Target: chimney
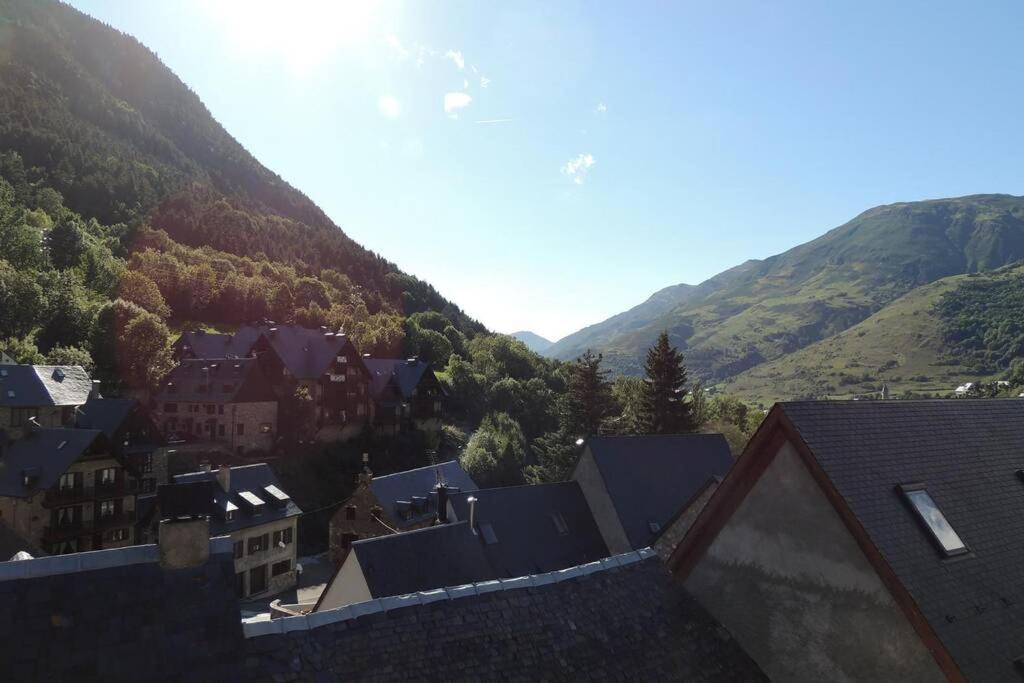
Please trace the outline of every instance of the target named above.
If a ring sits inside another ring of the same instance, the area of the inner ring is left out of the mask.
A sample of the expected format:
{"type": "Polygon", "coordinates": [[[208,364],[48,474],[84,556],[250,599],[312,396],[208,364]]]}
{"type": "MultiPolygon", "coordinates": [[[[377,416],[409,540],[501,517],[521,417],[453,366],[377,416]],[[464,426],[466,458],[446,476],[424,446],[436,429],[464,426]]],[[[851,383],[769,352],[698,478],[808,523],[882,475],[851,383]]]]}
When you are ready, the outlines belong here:
{"type": "Polygon", "coordinates": [[[363,453],[362,458],[363,464],[363,468],[357,479],[357,483],[362,484],[369,484],[372,479],[373,474],[368,465],[369,459],[369,453],[363,453]]]}
{"type": "Polygon", "coordinates": [[[167,519],[160,522],[158,532],[158,553],[160,565],[168,569],[180,569],[199,566],[207,562],[209,555],[209,521],[205,516],[180,519],[167,519]]]}
{"type": "Polygon", "coordinates": [[[476,527],[475,520],[475,510],[477,501],[476,497],[471,496],[467,499],[468,505],[469,503],[470,515],[469,522],[471,530],[475,531],[476,527]]]}
{"type": "Polygon", "coordinates": [[[438,483],[435,488],[437,496],[437,522],[440,524],[444,524],[448,523],[447,505],[448,501],[448,489],[445,483],[438,483]]]}
{"type": "Polygon", "coordinates": [[[102,398],[100,391],[100,387],[101,383],[99,380],[91,380],[91,389],[88,398],[93,399],[98,399],[102,398]]]}
{"type": "Polygon", "coordinates": [[[200,471],[205,472],[211,472],[211,465],[208,461],[204,461],[200,463],[199,468],[200,466],[200,471]]]}
{"type": "Polygon", "coordinates": [[[224,492],[230,492],[230,467],[222,464],[219,468],[217,474],[217,479],[221,487],[224,492]]]}

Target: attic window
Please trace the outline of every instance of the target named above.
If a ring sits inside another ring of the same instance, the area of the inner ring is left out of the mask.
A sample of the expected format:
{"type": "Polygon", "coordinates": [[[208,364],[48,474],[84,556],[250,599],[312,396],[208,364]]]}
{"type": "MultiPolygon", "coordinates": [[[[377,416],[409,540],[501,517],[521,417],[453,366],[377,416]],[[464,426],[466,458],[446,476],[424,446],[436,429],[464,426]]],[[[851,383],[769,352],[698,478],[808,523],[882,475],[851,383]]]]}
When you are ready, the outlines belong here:
{"type": "Polygon", "coordinates": [[[498,540],[491,524],[489,523],[481,523],[479,526],[480,532],[482,533],[485,543],[489,545],[496,544],[498,540]]]}
{"type": "Polygon", "coordinates": [[[568,534],[568,527],[563,517],[560,513],[556,512],[549,515],[559,535],[564,535],[568,534]]]}
{"type": "Polygon", "coordinates": [[[649,531],[653,534],[657,534],[661,529],[661,525],[656,521],[649,521],[648,524],[649,531]]]}
{"type": "Polygon", "coordinates": [[[949,523],[945,516],[922,484],[899,485],[899,490],[917,515],[920,521],[930,533],[934,542],[946,557],[950,557],[967,553],[968,549],[965,544],[949,523]]]}

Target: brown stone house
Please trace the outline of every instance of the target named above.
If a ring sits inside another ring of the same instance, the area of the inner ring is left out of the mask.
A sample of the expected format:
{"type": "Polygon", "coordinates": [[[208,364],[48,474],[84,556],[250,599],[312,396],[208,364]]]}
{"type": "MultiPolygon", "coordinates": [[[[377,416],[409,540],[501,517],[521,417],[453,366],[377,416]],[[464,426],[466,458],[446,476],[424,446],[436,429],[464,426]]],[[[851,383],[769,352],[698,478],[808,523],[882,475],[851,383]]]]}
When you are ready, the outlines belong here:
{"type": "Polygon", "coordinates": [[[138,480],[111,451],[109,440],[99,430],[29,428],[19,439],[9,439],[8,434],[0,432],[0,519],[21,537],[51,554],[58,554],[130,545],[135,542],[136,498],[138,480]]]}
{"type": "Polygon", "coordinates": [[[695,434],[596,436],[589,438],[572,476],[580,485],[608,548],[614,554],[648,547],[661,535],[663,528],[673,521],[712,477],[724,475],[734,463],[728,443],[722,434],[695,434]]]}
{"type": "Polygon", "coordinates": [[[268,451],[274,446],[278,425],[278,404],[276,395],[255,358],[227,358],[223,359],[186,359],[174,368],[151,399],[153,418],[168,440],[201,441],[211,443],[237,454],[257,450],[268,451]]]}
{"type": "Polygon", "coordinates": [[[329,525],[329,545],[331,558],[336,566],[341,566],[354,541],[422,528],[435,523],[439,516],[436,486],[443,484],[453,493],[475,491],[478,487],[458,462],[454,460],[434,465],[374,478],[368,468],[360,475],[356,491],[334,512],[329,525]]]}
{"type": "Polygon", "coordinates": [[[407,429],[417,429],[425,431],[440,430],[445,392],[429,363],[416,359],[382,359],[367,357],[363,360],[371,378],[370,390],[376,407],[374,423],[375,430],[384,434],[392,434],[407,429]]]}
{"type": "Polygon", "coordinates": [[[670,566],[688,590],[729,631],[773,680],[1020,681],[1024,608],[1019,579],[1024,550],[1016,535],[1024,516],[1024,403],[1020,399],[1017,400],[851,401],[777,403],[671,557],[670,566]]]}
{"type": "Polygon", "coordinates": [[[23,365],[0,364],[0,428],[19,430],[29,424],[30,417],[40,427],[63,427],[74,426],[76,409],[86,403],[91,395],[96,395],[93,382],[81,366],[23,365]]]}

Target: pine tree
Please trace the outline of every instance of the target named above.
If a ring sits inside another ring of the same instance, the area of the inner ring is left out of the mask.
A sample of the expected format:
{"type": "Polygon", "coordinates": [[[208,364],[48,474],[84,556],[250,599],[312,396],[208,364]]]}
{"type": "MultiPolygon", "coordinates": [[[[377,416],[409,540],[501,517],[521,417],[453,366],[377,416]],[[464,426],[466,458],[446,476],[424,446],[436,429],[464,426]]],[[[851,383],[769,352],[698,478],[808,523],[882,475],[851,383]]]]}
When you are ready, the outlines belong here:
{"type": "Polygon", "coordinates": [[[568,366],[567,392],[562,400],[560,420],[563,431],[568,434],[584,438],[593,434],[597,434],[603,420],[612,414],[614,405],[607,371],[601,368],[602,354],[595,355],[588,349],[582,356],[568,366]]]}
{"type": "Polygon", "coordinates": [[[685,399],[687,374],[682,353],[670,345],[667,332],[661,332],[654,346],[648,352],[645,365],[646,383],[644,406],[644,415],[645,429],[648,433],[665,434],[686,432],[694,429],[692,407],[685,399]]]}

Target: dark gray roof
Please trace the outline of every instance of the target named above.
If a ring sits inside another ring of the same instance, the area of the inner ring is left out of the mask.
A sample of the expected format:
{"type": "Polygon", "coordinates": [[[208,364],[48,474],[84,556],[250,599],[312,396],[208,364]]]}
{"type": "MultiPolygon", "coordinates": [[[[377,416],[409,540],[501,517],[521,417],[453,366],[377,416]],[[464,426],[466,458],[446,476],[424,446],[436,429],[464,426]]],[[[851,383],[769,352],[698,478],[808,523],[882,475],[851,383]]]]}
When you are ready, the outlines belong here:
{"type": "Polygon", "coordinates": [[[81,408],[78,413],[76,425],[80,428],[101,430],[108,439],[113,438],[115,434],[139,404],[133,399],[111,399],[94,397],[89,399],[81,408]]]}
{"type": "Polygon", "coordinates": [[[358,361],[362,360],[345,334],[332,332],[323,328],[307,328],[294,325],[280,325],[261,328],[262,336],[271,347],[291,374],[298,379],[316,379],[322,377],[334,363],[338,355],[346,354],[358,361]]]}
{"type": "Polygon", "coordinates": [[[386,395],[386,390],[390,384],[396,389],[402,399],[408,400],[420,382],[426,372],[430,371],[430,363],[415,359],[392,359],[364,358],[364,363],[371,376],[370,392],[374,398],[380,398],[386,395]]]}
{"type": "Polygon", "coordinates": [[[453,460],[438,464],[373,478],[370,485],[371,490],[386,514],[399,528],[406,528],[420,523],[436,516],[436,496],[432,493],[439,480],[462,491],[475,491],[478,487],[458,462],[453,460]],[[398,501],[411,502],[413,496],[427,497],[427,504],[421,511],[411,512],[409,517],[404,516],[397,505],[398,501]]]}
{"type": "MultiPolygon", "coordinates": [[[[267,486],[274,486],[285,493],[272,469],[265,463],[230,467],[230,492],[225,493],[216,479],[216,471],[188,473],[174,476],[174,484],[159,487],[161,502],[167,496],[173,496],[177,504],[182,504],[182,499],[176,491],[177,484],[193,484],[206,482],[211,496],[205,509],[196,509],[192,515],[210,515],[210,535],[226,535],[238,530],[302,514],[301,509],[289,498],[285,505],[275,506],[273,497],[264,491],[267,486]],[[260,514],[254,516],[240,494],[247,490],[265,503],[260,514]],[[233,521],[225,521],[220,512],[228,501],[238,508],[233,521]]],[[[193,494],[192,487],[187,487],[187,498],[197,505],[202,501],[193,494]]],[[[179,508],[176,512],[180,515],[184,514],[184,510],[179,508]]],[[[161,508],[162,515],[167,513],[161,508]]]]}
{"type": "Polygon", "coordinates": [[[25,498],[39,491],[48,489],[57,484],[61,475],[77,460],[84,455],[97,440],[105,438],[100,431],[83,429],[42,428],[32,430],[22,438],[9,441],[0,433],[0,496],[25,498]],[[25,486],[25,474],[32,472],[35,482],[25,486]]]}
{"type": "Polygon", "coordinates": [[[492,569],[492,578],[517,576],[560,569],[597,560],[608,555],[608,551],[580,487],[576,481],[486,489],[451,496],[452,506],[458,520],[469,520],[469,506],[466,500],[471,496],[476,498],[476,525],[482,530],[486,524],[497,542],[481,544],[482,549],[492,569]],[[559,531],[564,522],[565,534],[559,531]]]}
{"type": "Polygon", "coordinates": [[[282,680],[437,680],[614,680],[710,682],[765,681],[765,676],[724,629],[666,571],[656,559],[624,561],[619,556],[595,566],[577,567],[561,576],[544,575],[514,580],[499,586],[485,584],[410,596],[409,600],[378,600],[301,617],[247,625],[240,678],[258,683],[282,680]]]}
{"type": "Polygon", "coordinates": [[[184,359],[163,381],[159,392],[154,398],[159,402],[231,403],[276,401],[276,397],[254,357],[231,359],[184,359]]]}
{"type": "Polygon", "coordinates": [[[668,435],[592,436],[587,442],[631,546],[635,549],[649,546],[660,531],[710,478],[726,474],[733,462],[728,443],[721,434],[694,434],[668,435]]]}
{"type": "Polygon", "coordinates": [[[138,546],[0,564],[0,656],[4,681],[202,681],[235,680],[241,663],[238,653],[244,646],[237,602],[234,595],[235,575],[230,542],[211,541],[211,557],[206,564],[190,569],[163,570],[157,561],[157,546],[138,546]]]}
{"type": "Polygon", "coordinates": [[[1024,484],[1015,472],[1024,467],[1024,400],[981,400],[957,399],[936,401],[804,402],[779,404],[838,491],[907,590],[968,679],[980,681],[1020,680],[1012,661],[1024,654],[1024,590],[1019,579],[1024,560],[1024,546],[1018,538],[1024,529],[1024,484]],[[944,561],[898,491],[897,484],[922,483],[948,521],[972,552],[968,555],[944,561]]]}
{"type": "Polygon", "coordinates": [[[72,406],[82,405],[86,402],[92,389],[92,380],[81,366],[24,365],[0,365],[0,407],[72,406]]]}
{"type": "Polygon", "coordinates": [[[186,356],[190,355],[195,358],[202,359],[240,358],[249,356],[253,346],[260,334],[260,328],[251,326],[242,326],[233,333],[214,333],[203,330],[189,331],[184,332],[175,343],[175,347],[181,350],[186,356]]]}

